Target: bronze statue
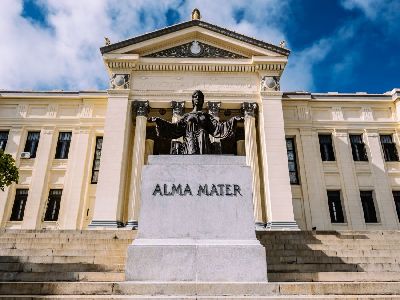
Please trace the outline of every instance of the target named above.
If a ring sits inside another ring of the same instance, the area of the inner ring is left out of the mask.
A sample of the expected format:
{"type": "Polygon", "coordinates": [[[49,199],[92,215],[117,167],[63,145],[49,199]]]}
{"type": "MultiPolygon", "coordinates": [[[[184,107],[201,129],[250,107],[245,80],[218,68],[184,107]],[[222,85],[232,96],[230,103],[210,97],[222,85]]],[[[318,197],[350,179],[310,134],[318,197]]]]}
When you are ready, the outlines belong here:
{"type": "Polygon", "coordinates": [[[175,139],[183,137],[183,143],[178,143],[177,149],[171,149],[171,154],[214,154],[213,148],[210,139],[210,135],[216,138],[224,139],[232,135],[235,131],[237,121],[243,121],[243,116],[235,116],[224,122],[220,122],[208,113],[202,111],[204,100],[204,95],[200,90],[196,90],[192,95],[193,110],[191,112],[184,114],[180,120],[176,123],[172,123],[164,120],[158,117],[150,117],[147,121],[156,123],[157,135],[162,137],[175,139]]]}

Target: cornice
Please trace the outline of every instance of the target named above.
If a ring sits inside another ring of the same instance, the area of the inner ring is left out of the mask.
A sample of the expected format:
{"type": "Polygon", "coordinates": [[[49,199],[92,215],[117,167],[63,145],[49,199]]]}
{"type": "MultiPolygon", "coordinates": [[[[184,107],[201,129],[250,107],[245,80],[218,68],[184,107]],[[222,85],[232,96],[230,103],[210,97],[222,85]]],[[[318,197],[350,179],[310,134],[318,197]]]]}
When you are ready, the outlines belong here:
{"type": "Polygon", "coordinates": [[[228,29],[217,26],[203,21],[197,20],[192,20],[178,24],[177,24],[152,32],[106,46],[100,48],[100,52],[103,54],[135,44],[142,42],[165,35],[179,31],[188,28],[197,26],[211,31],[216,33],[221,34],[246,43],[262,48],[266,49],[285,56],[287,56],[291,53],[288,49],[273,45],[235,32],[228,29]]]}

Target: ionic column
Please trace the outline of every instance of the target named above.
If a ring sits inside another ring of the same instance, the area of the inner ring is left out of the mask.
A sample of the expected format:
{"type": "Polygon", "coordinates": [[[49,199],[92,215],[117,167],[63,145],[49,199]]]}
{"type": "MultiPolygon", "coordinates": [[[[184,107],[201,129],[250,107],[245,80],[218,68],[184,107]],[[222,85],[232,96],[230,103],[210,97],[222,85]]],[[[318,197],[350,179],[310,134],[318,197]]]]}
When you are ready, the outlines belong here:
{"type": "MultiPolygon", "coordinates": [[[[210,102],[210,100],[207,104],[209,114],[212,115],[215,119],[219,121],[219,111],[221,103],[222,102],[210,102]]],[[[213,153],[217,154],[221,154],[222,152],[220,138],[217,138],[210,136],[210,140],[213,146],[213,153]]]]}
{"type": "Polygon", "coordinates": [[[53,141],[55,144],[54,128],[45,128],[41,130],[39,143],[35,160],[34,168],[32,174],[32,178],[29,191],[24,213],[24,217],[21,228],[24,229],[40,229],[48,191],[48,180],[49,170],[53,160],[54,151],[52,151],[53,147],[53,141]]]}
{"type": "Polygon", "coordinates": [[[242,109],[244,112],[245,117],[244,120],[245,138],[246,160],[246,164],[251,167],[252,175],[253,204],[254,213],[254,217],[256,224],[263,224],[262,209],[261,202],[260,185],[259,168],[257,148],[257,142],[255,124],[255,113],[257,108],[257,104],[255,103],[244,102],[242,105],[242,109]]]}
{"type": "Polygon", "coordinates": [[[89,228],[116,228],[123,225],[123,206],[126,193],[125,188],[126,174],[128,154],[128,141],[130,124],[131,120],[129,106],[129,90],[118,90],[120,91],[109,90],[109,94],[104,129],[104,134],[102,147],[100,171],[96,191],[96,197],[93,214],[93,218],[89,228]]]}
{"type": "Polygon", "coordinates": [[[375,202],[377,204],[376,211],[377,216],[384,229],[398,229],[398,225],[396,211],[392,193],[392,189],[389,180],[390,180],[388,175],[380,141],[380,137],[378,132],[368,131],[366,133],[368,147],[367,151],[373,179],[374,186],[375,202]]]}
{"type": "Polygon", "coordinates": [[[141,176],[145,158],[145,151],[146,131],[147,117],[150,109],[148,101],[133,101],[133,113],[136,117],[135,118],[135,132],[133,148],[132,155],[130,190],[128,208],[128,222],[127,226],[132,226],[136,228],[140,210],[141,186],[141,176]]]}
{"type": "MultiPolygon", "coordinates": [[[[8,139],[6,147],[5,152],[11,155],[15,159],[17,167],[19,165],[19,157],[21,150],[23,146],[21,142],[22,128],[11,128],[8,135],[8,139]]],[[[13,184],[3,190],[5,191],[0,191],[0,227],[3,227],[8,220],[9,216],[8,212],[11,210],[13,203],[14,199],[10,198],[12,194],[12,190],[15,189],[15,182],[13,184]]]]}

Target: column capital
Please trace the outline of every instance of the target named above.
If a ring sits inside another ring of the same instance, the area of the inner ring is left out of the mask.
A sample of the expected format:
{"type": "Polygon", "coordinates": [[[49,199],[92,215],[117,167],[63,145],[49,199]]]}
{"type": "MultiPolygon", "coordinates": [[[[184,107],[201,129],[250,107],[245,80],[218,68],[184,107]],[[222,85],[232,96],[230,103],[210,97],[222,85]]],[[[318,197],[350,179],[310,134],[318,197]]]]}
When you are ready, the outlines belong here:
{"type": "Polygon", "coordinates": [[[241,108],[244,113],[245,117],[255,117],[257,109],[258,108],[257,103],[253,102],[243,102],[241,106],[241,108]]]}
{"type": "Polygon", "coordinates": [[[147,101],[142,101],[137,100],[133,101],[133,111],[136,117],[139,116],[143,116],[147,117],[148,114],[150,110],[149,102],[147,101]]]}
{"type": "Polygon", "coordinates": [[[173,114],[173,116],[182,116],[184,111],[185,103],[184,101],[177,101],[173,100],[172,102],[171,100],[171,106],[173,114]]]}
{"type": "Polygon", "coordinates": [[[210,114],[214,117],[218,117],[219,111],[221,104],[221,102],[216,102],[208,101],[207,104],[208,109],[210,114]]]}

